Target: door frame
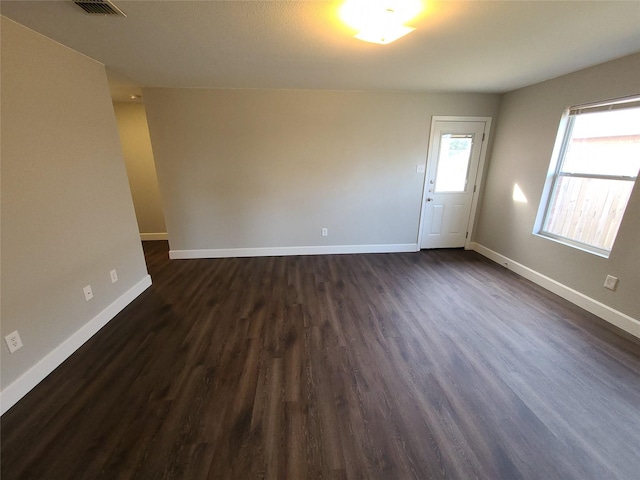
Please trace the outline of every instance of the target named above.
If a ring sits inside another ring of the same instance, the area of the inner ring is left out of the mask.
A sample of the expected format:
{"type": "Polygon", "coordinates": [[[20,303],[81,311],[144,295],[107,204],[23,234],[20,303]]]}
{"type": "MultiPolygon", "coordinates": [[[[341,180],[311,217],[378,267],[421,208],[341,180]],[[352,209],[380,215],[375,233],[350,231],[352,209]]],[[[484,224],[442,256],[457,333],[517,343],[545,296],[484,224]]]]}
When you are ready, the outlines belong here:
{"type": "Polygon", "coordinates": [[[431,150],[435,141],[436,122],[485,122],[483,138],[481,142],[481,147],[478,168],[474,182],[475,189],[473,193],[470,214],[467,225],[467,235],[465,242],[464,249],[469,250],[471,241],[477,209],[479,195],[482,187],[486,154],[489,142],[492,117],[474,116],[433,116],[431,123],[430,133],[422,192],[417,244],[419,251],[422,241],[426,201],[428,190],[428,182],[427,175],[429,171],[429,163],[438,159],[433,157],[431,150]]]}

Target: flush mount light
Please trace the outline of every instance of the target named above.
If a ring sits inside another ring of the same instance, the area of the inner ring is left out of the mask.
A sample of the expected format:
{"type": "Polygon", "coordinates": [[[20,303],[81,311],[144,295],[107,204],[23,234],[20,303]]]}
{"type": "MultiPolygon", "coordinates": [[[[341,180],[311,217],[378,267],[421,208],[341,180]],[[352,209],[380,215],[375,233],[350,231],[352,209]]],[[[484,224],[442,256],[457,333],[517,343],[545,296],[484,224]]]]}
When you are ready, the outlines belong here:
{"type": "Polygon", "coordinates": [[[130,99],[134,100],[142,98],[141,97],[141,95],[132,94],[131,96],[130,94],[130,99]]]}
{"type": "Polygon", "coordinates": [[[415,30],[415,28],[404,26],[406,25],[399,25],[391,24],[385,26],[382,28],[372,28],[363,30],[358,33],[354,37],[361,40],[373,43],[386,44],[390,43],[415,30]]]}
{"type": "Polygon", "coordinates": [[[416,29],[403,24],[418,16],[423,8],[421,0],[347,0],[343,5],[340,12],[340,16],[345,23],[359,32],[354,37],[369,42],[387,44],[411,32],[416,29]]]}

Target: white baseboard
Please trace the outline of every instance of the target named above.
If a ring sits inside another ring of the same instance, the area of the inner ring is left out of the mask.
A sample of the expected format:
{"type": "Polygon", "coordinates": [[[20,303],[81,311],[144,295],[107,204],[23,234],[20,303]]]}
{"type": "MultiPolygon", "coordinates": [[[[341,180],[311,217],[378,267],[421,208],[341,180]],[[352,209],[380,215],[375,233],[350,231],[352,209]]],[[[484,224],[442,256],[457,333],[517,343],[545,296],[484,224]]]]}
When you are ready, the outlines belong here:
{"type": "Polygon", "coordinates": [[[164,240],[168,240],[168,235],[165,231],[164,233],[160,232],[162,233],[140,233],[141,242],[142,241],[149,241],[164,240]]]}
{"type": "Polygon", "coordinates": [[[152,284],[151,277],[147,274],[146,276],[86,324],[78,330],[25,373],[0,392],[0,416],[8,410],[45,378],[112,319],[152,284]]]}
{"type": "Polygon", "coordinates": [[[224,258],[231,257],[287,256],[308,255],[345,254],[372,253],[389,253],[412,252],[420,251],[417,244],[380,244],[376,245],[343,245],[321,246],[281,247],[249,248],[215,249],[179,250],[170,250],[169,255],[170,259],[224,258]]]}
{"type": "Polygon", "coordinates": [[[574,304],[612,324],[636,337],[640,338],[640,321],[628,315],[618,311],[588,296],[550,278],[488,248],[474,242],[470,243],[470,249],[475,251],[495,262],[500,264],[529,280],[556,294],[574,304]]]}

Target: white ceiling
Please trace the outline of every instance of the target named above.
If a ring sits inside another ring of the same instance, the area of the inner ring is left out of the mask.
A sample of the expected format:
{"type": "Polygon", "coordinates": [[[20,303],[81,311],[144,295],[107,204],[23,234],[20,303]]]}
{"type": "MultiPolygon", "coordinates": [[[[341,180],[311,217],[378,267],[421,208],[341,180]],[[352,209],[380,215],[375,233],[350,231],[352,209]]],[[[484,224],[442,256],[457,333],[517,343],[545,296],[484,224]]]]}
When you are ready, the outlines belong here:
{"type": "Polygon", "coordinates": [[[113,87],[120,86],[122,96],[140,86],[215,88],[253,88],[428,91],[505,92],[615,58],[640,51],[640,1],[425,1],[426,11],[410,25],[417,27],[416,31],[390,45],[369,44],[352,38],[353,32],[338,21],[339,1],[212,1],[113,1],[128,17],[89,16],[70,1],[1,1],[1,14],[105,64],[111,73],[113,87]]]}

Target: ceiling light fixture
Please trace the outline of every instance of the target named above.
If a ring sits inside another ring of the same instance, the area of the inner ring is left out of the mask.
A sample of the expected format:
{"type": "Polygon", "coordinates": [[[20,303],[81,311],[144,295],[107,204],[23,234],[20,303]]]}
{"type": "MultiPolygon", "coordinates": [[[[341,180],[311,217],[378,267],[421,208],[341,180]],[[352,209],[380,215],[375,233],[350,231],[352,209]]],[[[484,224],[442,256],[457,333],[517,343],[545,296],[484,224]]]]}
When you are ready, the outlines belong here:
{"type": "Polygon", "coordinates": [[[347,0],[343,5],[340,11],[340,16],[345,23],[359,31],[354,37],[364,41],[381,44],[387,44],[415,30],[415,28],[403,25],[417,16],[422,11],[423,7],[421,0],[347,0]]]}

